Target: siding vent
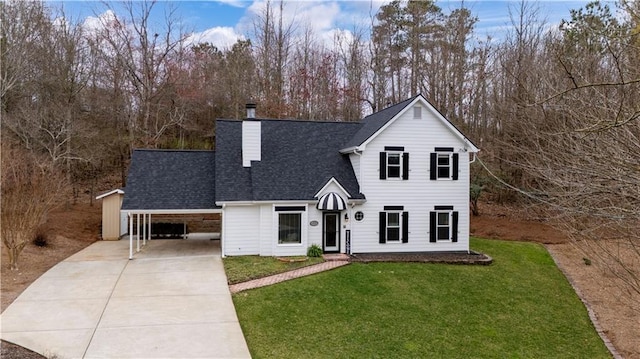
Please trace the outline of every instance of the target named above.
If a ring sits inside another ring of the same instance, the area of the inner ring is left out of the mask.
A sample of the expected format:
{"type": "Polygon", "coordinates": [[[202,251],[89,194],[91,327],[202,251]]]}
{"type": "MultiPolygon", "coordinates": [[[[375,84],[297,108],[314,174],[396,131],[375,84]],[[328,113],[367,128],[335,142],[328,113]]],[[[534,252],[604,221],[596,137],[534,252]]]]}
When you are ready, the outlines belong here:
{"type": "Polygon", "coordinates": [[[413,118],[416,119],[421,119],[422,117],[422,107],[418,106],[414,106],[413,109],[413,118]]]}

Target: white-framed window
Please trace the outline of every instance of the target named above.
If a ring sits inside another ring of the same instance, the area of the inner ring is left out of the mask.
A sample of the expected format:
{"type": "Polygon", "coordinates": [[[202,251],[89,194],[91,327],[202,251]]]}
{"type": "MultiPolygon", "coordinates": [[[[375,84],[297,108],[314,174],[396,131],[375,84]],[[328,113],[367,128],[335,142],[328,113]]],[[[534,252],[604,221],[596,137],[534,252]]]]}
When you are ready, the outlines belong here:
{"type": "Polygon", "coordinates": [[[277,240],[279,245],[299,245],[303,243],[303,230],[302,225],[306,208],[305,206],[276,206],[274,209],[277,215],[277,240]]]}
{"type": "Polygon", "coordinates": [[[453,152],[453,147],[436,147],[434,152],[430,153],[430,180],[458,180],[459,162],[459,154],[453,152]]]}
{"type": "Polygon", "coordinates": [[[447,179],[451,178],[451,174],[452,170],[451,165],[452,161],[451,160],[451,153],[437,153],[437,165],[436,170],[437,174],[437,178],[440,179],[446,178],[447,179]]]}
{"type": "Polygon", "coordinates": [[[401,212],[387,212],[386,222],[386,242],[399,242],[401,238],[400,239],[401,227],[401,212]]]}
{"type": "Polygon", "coordinates": [[[405,148],[400,146],[384,146],[384,152],[380,152],[380,165],[379,169],[380,173],[380,179],[384,180],[389,179],[396,179],[407,180],[409,175],[409,153],[405,152],[405,148]]]}
{"type": "Polygon", "coordinates": [[[387,174],[387,178],[401,178],[402,168],[402,154],[396,152],[394,153],[387,153],[387,169],[386,167],[387,174]]]}
{"type": "Polygon", "coordinates": [[[451,239],[451,212],[437,212],[436,225],[436,240],[439,241],[443,241],[443,240],[447,241],[451,239]]]}
{"type": "Polygon", "coordinates": [[[379,212],[379,243],[408,243],[408,235],[409,217],[408,212],[404,211],[404,206],[384,206],[384,211],[379,212]]]}
{"type": "Polygon", "coordinates": [[[434,211],[430,212],[430,242],[457,242],[458,234],[458,212],[454,210],[454,206],[435,206],[434,211]]]}

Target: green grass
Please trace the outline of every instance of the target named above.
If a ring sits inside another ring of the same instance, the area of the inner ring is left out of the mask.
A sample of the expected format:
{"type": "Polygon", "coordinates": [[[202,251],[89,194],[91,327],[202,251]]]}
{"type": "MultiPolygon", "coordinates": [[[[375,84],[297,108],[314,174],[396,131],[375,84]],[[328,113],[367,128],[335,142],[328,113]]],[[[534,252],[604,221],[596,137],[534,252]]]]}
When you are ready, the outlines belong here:
{"type": "Polygon", "coordinates": [[[323,262],[322,258],[309,257],[306,261],[298,262],[283,262],[274,257],[246,256],[240,256],[236,257],[227,257],[223,259],[225,270],[229,283],[233,284],[284,272],[303,267],[323,262]]]}
{"type": "Polygon", "coordinates": [[[486,266],[404,263],[356,263],[331,271],[237,294],[232,297],[253,358],[609,358],[608,351],[594,330],[583,305],[544,248],[538,244],[472,239],[472,248],[494,257],[494,264],[486,266]]]}

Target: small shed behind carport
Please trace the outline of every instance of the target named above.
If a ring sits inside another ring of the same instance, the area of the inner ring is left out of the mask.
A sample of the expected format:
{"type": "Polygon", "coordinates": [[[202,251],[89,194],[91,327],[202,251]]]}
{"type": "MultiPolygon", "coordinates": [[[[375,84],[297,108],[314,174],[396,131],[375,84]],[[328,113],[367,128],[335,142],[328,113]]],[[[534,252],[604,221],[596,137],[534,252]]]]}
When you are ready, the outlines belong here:
{"type": "Polygon", "coordinates": [[[127,233],[127,215],[120,212],[125,192],[123,189],[116,189],[96,197],[97,200],[102,198],[102,240],[118,240],[122,235],[127,233]]]}

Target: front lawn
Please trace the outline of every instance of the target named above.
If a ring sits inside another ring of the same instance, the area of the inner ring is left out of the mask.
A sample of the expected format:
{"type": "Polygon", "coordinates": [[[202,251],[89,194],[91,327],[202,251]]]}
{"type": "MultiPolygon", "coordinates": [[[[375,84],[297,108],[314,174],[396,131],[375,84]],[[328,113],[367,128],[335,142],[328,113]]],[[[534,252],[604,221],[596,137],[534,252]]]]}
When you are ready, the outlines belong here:
{"type": "Polygon", "coordinates": [[[494,265],[487,266],[405,263],[356,263],[331,271],[237,294],[232,297],[253,358],[609,358],[608,351],[593,328],[583,305],[544,248],[538,244],[474,239],[471,247],[494,257],[494,265]]]}
{"type": "Polygon", "coordinates": [[[225,270],[229,283],[233,284],[280,273],[303,267],[323,262],[323,258],[318,258],[310,257],[303,261],[282,262],[275,257],[257,256],[238,256],[236,257],[227,257],[223,259],[225,270]]]}

